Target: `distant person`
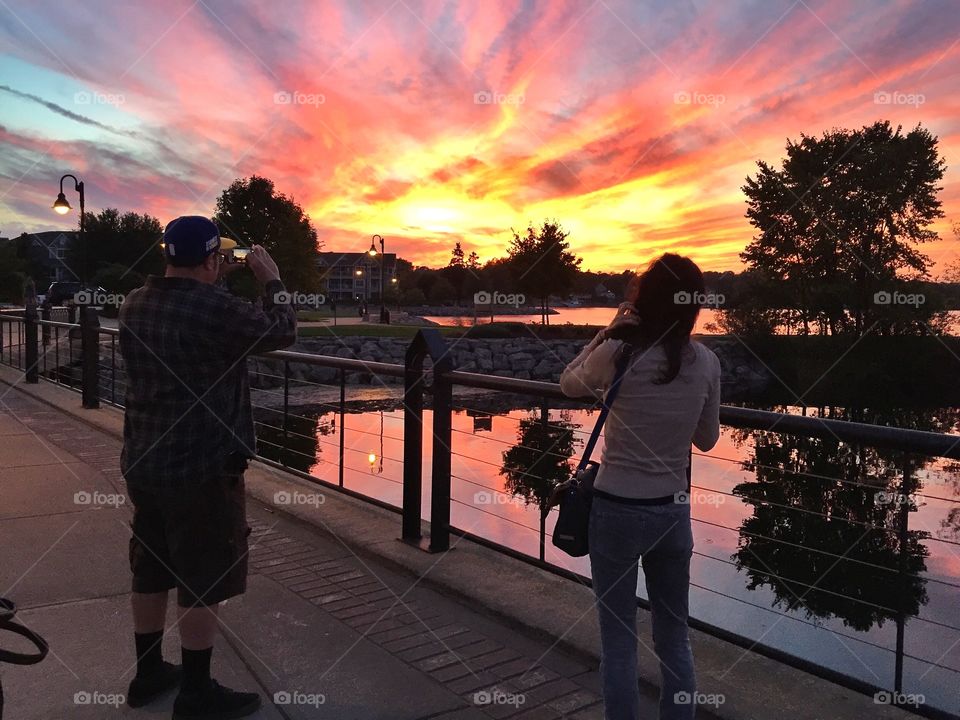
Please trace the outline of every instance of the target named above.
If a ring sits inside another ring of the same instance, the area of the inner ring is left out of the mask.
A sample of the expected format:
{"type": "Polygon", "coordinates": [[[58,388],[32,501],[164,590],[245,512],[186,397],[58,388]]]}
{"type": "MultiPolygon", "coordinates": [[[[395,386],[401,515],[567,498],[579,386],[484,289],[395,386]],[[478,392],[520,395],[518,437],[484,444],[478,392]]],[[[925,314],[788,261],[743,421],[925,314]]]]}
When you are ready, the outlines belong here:
{"type": "Polygon", "coordinates": [[[262,310],[215,285],[225,267],[217,227],[207,218],[186,215],[170,222],[164,231],[166,275],[149,277],[145,285],[129,294],[119,313],[120,344],[128,375],[121,469],[134,507],[130,556],[137,671],[127,694],[128,705],[142,707],[181,682],[181,667],[163,661],[161,649],[169,590],[176,587],[182,652],[182,683],[174,705],[174,719],[242,718],[260,707],[259,695],[226,689],[209,676],[219,603],[246,590],[248,544],[243,473],[256,447],[245,356],[292,345],[296,334],[296,318],[291,304],[274,304],[276,294],[285,291],[275,262],[261,246],[253,246],[246,263],[266,290],[262,310]]]}
{"type": "Polygon", "coordinates": [[[564,370],[560,382],[565,395],[598,395],[611,385],[618,355],[626,342],[632,346],[631,358],[607,420],[601,466],[595,481],[589,531],[589,553],[601,635],[601,675],[606,720],[637,720],[640,716],[637,670],[636,599],[638,560],[642,562],[651,611],[654,648],[660,663],[661,683],[659,714],[661,720],[690,720],[694,718],[695,674],[687,627],[690,560],[693,546],[688,481],[691,443],[704,452],[713,448],[719,436],[720,363],[713,351],[690,339],[704,291],[703,273],[690,259],[668,253],[652,263],[632,287],[611,324],[598,334],[564,370]]]}

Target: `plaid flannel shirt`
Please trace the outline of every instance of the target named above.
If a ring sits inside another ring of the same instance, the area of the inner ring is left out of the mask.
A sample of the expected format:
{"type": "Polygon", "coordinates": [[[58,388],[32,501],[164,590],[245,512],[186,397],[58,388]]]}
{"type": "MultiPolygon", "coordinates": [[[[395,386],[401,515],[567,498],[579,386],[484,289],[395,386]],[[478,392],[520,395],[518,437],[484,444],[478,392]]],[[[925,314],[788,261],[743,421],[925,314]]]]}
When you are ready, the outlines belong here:
{"type": "Polygon", "coordinates": [[[268,282],[262,310],[216,286],[191,279],[150,276],[145,284],[128,295],[119,312],[120,347],[127,374],[126,405],[121,470],[128,484],[154,492],[174,491],[221,473],[229,455],[235,452],[244,457],[255,456],[255,437],[249,393],[246,356],[289,346],[296,340],[296,316],[293,306],[273,303],[274,294],[285,290],[281,281],[268,282]]]}

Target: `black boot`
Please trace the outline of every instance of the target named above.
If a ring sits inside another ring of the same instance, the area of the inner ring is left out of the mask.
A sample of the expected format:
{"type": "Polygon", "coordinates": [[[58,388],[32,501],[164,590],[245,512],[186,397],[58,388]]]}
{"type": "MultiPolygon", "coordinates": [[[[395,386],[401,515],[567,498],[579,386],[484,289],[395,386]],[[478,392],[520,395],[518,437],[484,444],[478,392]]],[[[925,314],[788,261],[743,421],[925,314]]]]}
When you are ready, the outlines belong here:
{"type": "Polygon", "coordinates": [[[180,692],[174,703],[173,712],[173,720],[228,720],[245,717],[255,712],[260,708],[261,702],[259,694],[238,692],[222,686],[210,677],[212,647],[201,650],[182,649],[183,668],[184,676],[180,692]]]}
{"type": "Polygon", "coordinates": [[[137,675],[130,683],[126,699],[128,705],[132,708],[137,708],[148,704],[165,693],[175,688],[180,684],[181,676],[181,667],[165,661],[145,675],[137,675]]]}
{"type": "Polygon", "coordinates": [[[229,720],[246,717],[257,711],[261,705],[260,696],[256,693],[238,692],[222,686],[216,680],[211,680],[205,689],[186,692],[182,690],[175,700],[173,708],[173,720],[229,720]]]}
{"type": "Polygon", "coordinates": [[[136,675],[129,685],[127,696],[127,704],[134,709],[148,704],[161,695],[177,686],[180,682],[181,672],[180,666],[163,661],[161,648],[163,637],[163,631],[134,634],[137,657],[137,670],[136,675]]]}

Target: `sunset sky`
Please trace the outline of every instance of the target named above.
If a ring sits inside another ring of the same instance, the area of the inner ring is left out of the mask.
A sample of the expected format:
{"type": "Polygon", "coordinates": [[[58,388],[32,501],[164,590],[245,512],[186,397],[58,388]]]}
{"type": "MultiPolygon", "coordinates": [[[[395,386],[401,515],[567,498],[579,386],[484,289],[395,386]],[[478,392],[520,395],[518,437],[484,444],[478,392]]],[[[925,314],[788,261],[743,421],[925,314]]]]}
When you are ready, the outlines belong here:
{"type": "Polygon", "coordinates": [[[64,228],[76,219],[50,212],[60,174],[73,171],[86,182],[88,210],[109,207],[152,213],[164,223],[178,214],[213,214],[215,198],[235,178],[261,173],[304,206],[327,250],[363,251],[374,232],[386,237],[387,249],[422,265],[445,264],[456,239],[485,260],[503,254],[512,228],[554,217],[564,225],[585,269],[632,269],[667,249],[691,254],[706,269],[740,269],[739,252],[752,236],[740,187],[760,157],[779,164],[787,138],[887,119],[908,129],[920,122],[938,136],[948,167],[941,196],[947,217],[937,226],[943,240],[926,251],[942,263],[960,257],[960,244],[948,228],[960,218],[960,9],[958,0],[837,1],[725,0],[442,2],[406,0],[157,0],[151,3],[44,0],[0,0],[0,235],[64,228]]]}

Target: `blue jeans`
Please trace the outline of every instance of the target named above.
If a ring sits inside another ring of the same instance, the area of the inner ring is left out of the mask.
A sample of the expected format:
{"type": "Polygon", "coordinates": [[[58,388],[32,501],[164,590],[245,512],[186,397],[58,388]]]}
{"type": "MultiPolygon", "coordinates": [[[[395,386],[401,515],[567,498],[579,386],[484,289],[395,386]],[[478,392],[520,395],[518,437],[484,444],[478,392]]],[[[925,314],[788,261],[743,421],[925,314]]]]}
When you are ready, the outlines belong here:
{"type": "Polygon", "coordinates": [[[695,677],[687,624],[690,561],[693,545],[689,504],[678,503],[650,506],[627,505],[596,496],[593,501],[589,531],[590,560],[601,635],[601,673],[606,720],[640,720],[637,668],[636,591],[638,575],[638,561],[642,561],[651,608],[654,651],[660,663],[661,685],[659,708],[659,720],[692,720],[694,716],[695,677]]]}

